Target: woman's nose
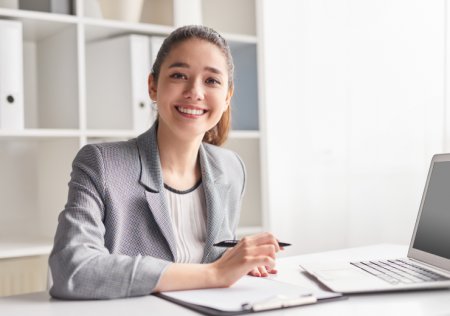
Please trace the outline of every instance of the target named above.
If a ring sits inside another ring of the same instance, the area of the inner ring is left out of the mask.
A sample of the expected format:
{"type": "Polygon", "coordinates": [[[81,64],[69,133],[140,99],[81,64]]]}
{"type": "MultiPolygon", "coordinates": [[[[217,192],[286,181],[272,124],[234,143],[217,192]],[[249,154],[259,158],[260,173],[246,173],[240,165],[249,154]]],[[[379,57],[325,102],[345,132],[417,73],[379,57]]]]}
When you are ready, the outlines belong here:
{"type": "Polygon", "coordinates": [[[183,95],[186,99],[197,100],[203,100],[204,98],[204,91],[201,83],[200,80],[193,80],[187,82],[186,88],[183,94],[183,95]]]}

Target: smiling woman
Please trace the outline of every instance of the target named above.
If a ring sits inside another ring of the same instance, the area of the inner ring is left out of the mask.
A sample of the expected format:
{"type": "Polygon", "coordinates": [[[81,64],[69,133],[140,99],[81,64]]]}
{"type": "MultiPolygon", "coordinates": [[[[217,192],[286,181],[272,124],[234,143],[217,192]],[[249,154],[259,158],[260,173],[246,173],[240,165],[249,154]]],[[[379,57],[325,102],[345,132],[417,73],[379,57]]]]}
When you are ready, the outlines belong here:
{"type": "Polygon", "coordinates": [[[66,207],[60,215],[54,246],[49,260],[54,282],[50,292],[52,296],[61,298],[98,299],[143,295],[161,291],[230,286],[244,275],[264,276],[275,272],[275,255],[280,249],[276,238],[268,232],[244,238],[234,247],[225,251],[212,245],[223,240],[234,239],[246,182],[245,168],[240,158],[234,152],[218,147],[226,140],[230,126],[230,104],[233,93],[233,63],[227,42],[214,30],[201,26],[187,26],[175,30],[163,43],[148,79],[149,94],[158,107],[158,119],[148,131],[134,139],[122,142],[88,145],[81,149],[74,161],[66,207]]]}
{"type": "MultiPolygon", "coordinates": [[[[157,97],[154,93],[160,77],[160,72],[170,70],[169,77],[175,80],[184,80],[191,84],[196,81],[192,76],[193,66],[204,67],[199,69],[205,78],[196,78],[203,81],[207,86],[219,88],[219,92],[226,93],[226,108],[224,113],[217,124],[206,132],[204,136],[204,141],[216,145],[222,145],[227,138],[231,122],[231,110],[229,106],[234,87],[233,83],[234,65],[230,49],[225,39],[212,29],[202,28],[186,27],[181,28],[166,39],[161,48],[152,69],[152,73],[149,77],[149,81],[150,95],[154,101],[157,97]],[[204,65],[189,65],[193,61],[202,61],[204,65]],[[175,50],[171,50],[176,46],[181,46],[175,50]],[[164,70],[163,63],[165,62],[166,67],[164,70]],[[195,52],[190,50],[195,48],[195,52]],[[191,73],[187,73],[190,69],[191,73]]],[[[207,110],[209,109],[195,108],[184,105],[182,108],[187,109],[207,110]]],[[[168,79],[162,76],[161,80],[168,79]]]]}
{"type": "Polygon", "coordinates": [[[227,63],[223,53],[216,45],[202,39],[192,38],[176,45],[175,49],[165,56],[165,61],[157,71],[153,71],[149,78],[150,97],[158,104],[159,124],[159,130],[167,130],[164,134],[175,134],[170,137],[185,142],[199,138],[197,142],[202,140],[206,132],[210,131],[211,137],[210,143],[220,144],[224,140],[229,129],[229,105],[233,91],[232,86],[229,82],[227,63]],[[222,125],[227,125],[219,132],[216,127],[220,120],[223,120],[222,125]]]}

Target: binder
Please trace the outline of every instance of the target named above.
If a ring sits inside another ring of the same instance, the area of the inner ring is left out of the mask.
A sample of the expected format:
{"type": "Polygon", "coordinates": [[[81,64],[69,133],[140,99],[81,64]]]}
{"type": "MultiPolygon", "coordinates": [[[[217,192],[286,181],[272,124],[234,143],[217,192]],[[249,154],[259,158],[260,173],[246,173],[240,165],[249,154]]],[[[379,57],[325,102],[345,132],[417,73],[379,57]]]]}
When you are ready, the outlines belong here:
{"type": "Polygon", "coordinates": [[[138,134],[148,129],[156,119],[156,111],[152,104],[148,92],[147,80],[151,70],[152,65],[163,39],[159,37],[150,37],[142,35],[126,35],[89,43],[86,47],[86,59],[87,103],[88,128],[101,129],[134,129],[138,134]]]}
{"type": "Polygon", "coordinates": [[[149,37],[134,35],[132,37],[133,42],[132,49],[132,66],[134,78],[133,79],[134,95],[135,97],[133,111],[134,119],[133,119],[135,130],[139,133],[143,132],[149,128],[156,119],[157,113],[156,109],[152,103],[148,91],[148,76],[164,39],[163,37],[149,37]],[[145,68],[140,65],[140,60],[145,59],[147,64],[145,68]]]}
{"type": "Polygon", "coordinates": [[[132,100],[133,108],[133,122],[134,128],[138,133],[142,133],[150,127],[155,119],[148,91],[147,78],[150,72],[152,63],[150,53],[150,41],[149,37],[136,35],[131,35],[129,38],[130,42],[131,56],[131,80],[133,92],[132,100]]]}
{"type": "Polygon", "coordinates": [[[71,7],[75,4],[69,0],[19,0],[19,9],[24,10],[47,12],[63,14],[73,14],[75,10],[71,7]]]}
{"type": "Polygon", "coordinates": [[[24,115],[23,92],[23,64],[22,66],[23,56],[22,25],[19,21],[0,20],[0,129],[7,130],[16,130],[24,128],[24,115]]]}
{"type": "Polygon", "coordinates": [[[323,302],[327,302],[345,298],[343,294],[318,290],[312,291],[294,284],[290,284],[267,278],[258,278],[245,276],[230,288],[221,288],[165,292],[159,293],[154,295],[205,315],[237,315],[303,306],[323,302]]]}

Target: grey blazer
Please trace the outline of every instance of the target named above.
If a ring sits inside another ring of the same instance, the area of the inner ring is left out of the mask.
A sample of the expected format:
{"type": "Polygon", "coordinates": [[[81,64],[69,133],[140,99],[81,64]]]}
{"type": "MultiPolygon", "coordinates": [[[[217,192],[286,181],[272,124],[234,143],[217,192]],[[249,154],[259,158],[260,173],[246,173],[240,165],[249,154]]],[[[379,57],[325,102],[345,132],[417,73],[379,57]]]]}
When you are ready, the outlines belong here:
{"type": "MultiPolygon", "coordinates": [[[[163,181],[154,125],[151,129],[134,139],[125,142],[121,142],[87,145],[80,150],[73,162],[67,205],[60,214],[53,248],[49,260],[53,283],[50,293],[53,297],[71,299],[106,299],[150,294],[164,271],[170,263],[176,261],[177,255],[173,232],[165,198],[163,181]]],[[[199,150],[199,155],[207,209],[207,234],[202,263],[213,262],[222,255],[223,250],[213,247],[213,243],[226,239],[232,239],[239,219],[240,207],[246,180],[245,168],[239,157],[231,151],[215,146],[203,143],[199,150]]]]}

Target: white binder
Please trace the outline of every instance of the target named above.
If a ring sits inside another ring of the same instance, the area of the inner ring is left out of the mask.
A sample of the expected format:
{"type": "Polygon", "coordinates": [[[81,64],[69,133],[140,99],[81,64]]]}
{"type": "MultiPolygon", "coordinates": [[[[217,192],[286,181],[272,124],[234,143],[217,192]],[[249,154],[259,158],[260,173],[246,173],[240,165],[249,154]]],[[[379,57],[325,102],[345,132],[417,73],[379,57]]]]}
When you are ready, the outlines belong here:
{"type": "Polygon", "coordinates": [[[7,20],[0,20],[0,129],[5,130],[16,130],[25,128],[24,127],[23,83],[23,53],[22,30],[22,25],[20,22],[7,20]]]}
{"type": "Polygon", "coordinates": [[[148,129],[153,123],[156,118],[156,112],[151,102],[148,92],[147,80],[155,57],[153,53],[158,51],[161,43],[161,38],[138,35],[127,35],[90,43],[86,47],[88,118],[88,128],[101,129],[134,129],[138,134],[148,129]]]}
{"type": "Polygon", "coordinates": [[[134,118],[133,119],[135,130],[140,133],[148,129],[156,119],[157,112],[152,103],[148,91],[148,75],[150,74],[151,68],[155,60],[160,47],[164,38],[158,37],[149,37],[137,35],[131,35],[131,44],[132,56],[131,61],[132,65],[133,87],[134,91],[133,93],[135,97],[133,111],[134,118]],[[143,67],[142,60],[146,61],[146,68],[143,67]]]}

